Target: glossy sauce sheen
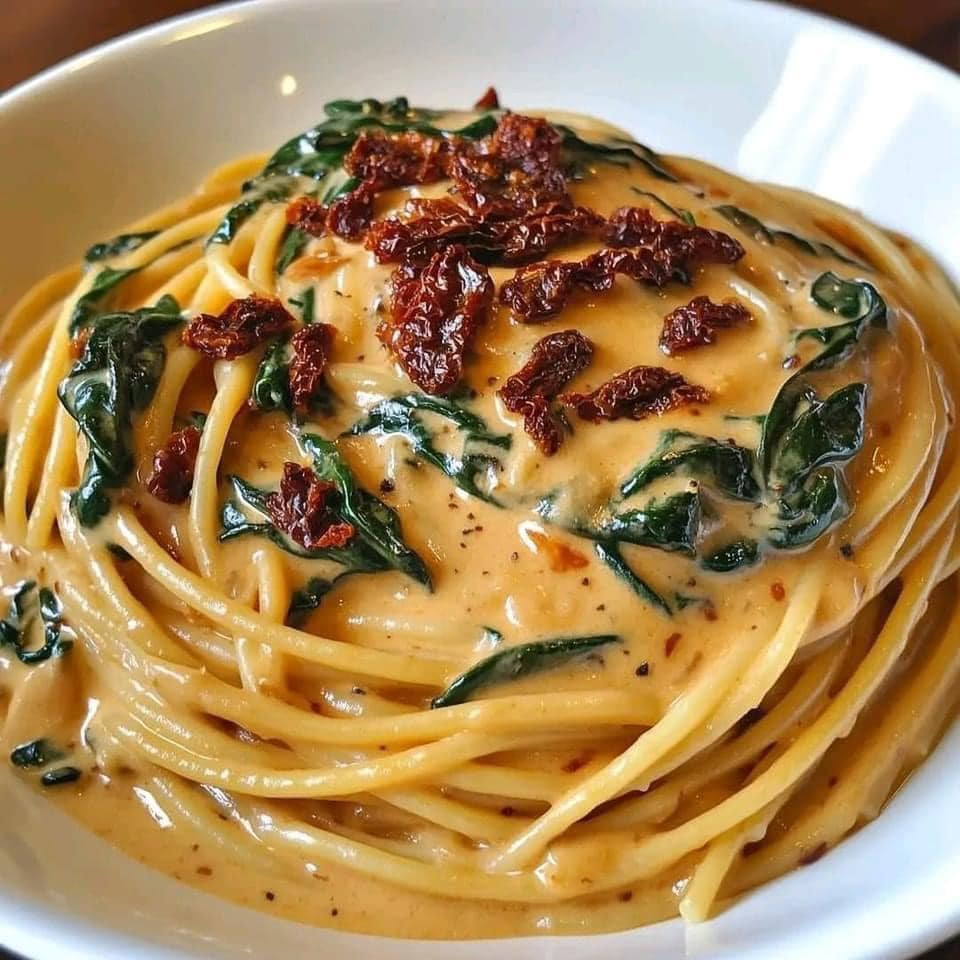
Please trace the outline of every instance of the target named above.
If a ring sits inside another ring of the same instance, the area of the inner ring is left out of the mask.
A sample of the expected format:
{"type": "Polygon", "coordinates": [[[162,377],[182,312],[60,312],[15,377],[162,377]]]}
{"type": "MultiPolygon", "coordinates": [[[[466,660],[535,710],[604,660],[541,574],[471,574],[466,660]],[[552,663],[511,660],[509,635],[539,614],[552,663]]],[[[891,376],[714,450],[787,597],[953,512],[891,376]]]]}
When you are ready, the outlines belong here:
{"type": "MultiPolygon", "coordinates": [[[[509,693],[585,689],[642,691],[665,707],[752,630],[772,631],[804,566],[822,564],[825,587],[814,642],[849,621],[872,575],[841,553],[842,526],[805,551],[766,553],[760,565],[734,574],[712,574],[687,557],[647,548],[627,548],[633,568],[664,597],[695,600],[669,617],[641,601],[597,559],[591,542],[544,522],[533,510],[540,498],[554,493],[561,516],[583,516],[608,500],[625,477],[653,451],[663,429],[679,429],[756,446],[759,428],[747,418],[766,411],[789,372],[783,365],[797,330],[835,322],[810,300],[810,282],[824,270],[848,271],[832,257],[812,258],[781,245],[748,252],[737,265],[700,268],[690,286],[672,283],[660,290],[618,276],[614,290],[600,294],[576,293],[563,313],[541,324],[520,324],[499,303],[477,337],[465,367],[471,408],[495,434],[511,434],[513,444],[489,490],[502,507],[467,496],[429,464],[415,462],[403,438],[355,437],[341,444],[359,483],[398,511],[405,541],[425,559],[433,579],[432,593],[397,571],[354,576],[339,584],[302,626],[314,634],[382,650],[416,654],[421,636],[437,637],[453,659],[469,664],[497,650],[489,630],[499,631],[506,646],[545,638],[610,633],[622,638],[587,658],[510,684],[509,693]],[[710,391],[712,401],[641,420],[587,423],[568,410],[572,430],[555,456],[545,458],[498,399],[496,390],[525,362],[534,343],[552,331],[580,329],[596,346],[592,364],[565,389],[585,393],[635,364],[664,366],[710,391]],[[657,347],[663,316],[696,296],[739,300],[753,315],[749,325],[719,332],[716,343],[671,358],[657,347]]],[[[327,863],[259,873],[236,863],[200,829],[167,816],[150,767],[130,756],[114,757],[75,786],[47,790],[47,796],[104,837],[139,859],[203,890],[307,923],[399,936],[463,937],[600,930],[631,926],[673,914],[691,864],[683,861],[625,895],[590,897],[592,878],[604,870],[603,841],[578,848],[575,834],[555,845],[558,880],[582,884],[583,898],[553,906],[478,902],[414,894],[327,863]]],[[[327,238],[314,241],[284,275],[278,293],[285,302],[315,287],[315,316],[339,330],[326,379],[340,402],[333,416],[315,421],[329,438],[349,428],[377,400],[412,390],[375,335],[377,323],[389,308],[389,273],[361,246],[327,238]]],[[[82,730],[96,742],[97,713],[110,709],[112,690],[65,658],[28,671],[0,649],[4,690],[9,691],[3,749],[46,735],[84,755],[82,730]]],[[[598,164],[570,189],[575,202],[607,215],[623,205],[650,206],[656,217],[669,216],[635,189],[653,191],[674,207],[692,211],[699,225],[742,236],[713,206],[740,203],[760,219],[807,236],[824,237],[817,223],[784,221],[784,204],[756,189],[738,198],[728,182],[706,183],[699,167],[691,184],[662,182],[641,168],[598,164]]],[[[916,327],[888,284],[877,284],[896,315],[893,336],[878,337],[823,381],[827,390],[858,379],[869,386],[868,427],[863,450],[845,471],[854,504],[869,491],[890,457],[887,423],[910,421],[897,388],[907,375],[907,355],[918,348],[916,327]]],[[[301,460],[284,416],[244,411],[235,419],[221,470],[274,489],[285,460],[301,460]]],[[[577,780],[600,768],[615,752],[593,752],[572,741],[526,754],[532,768],[577,780]]],[[[124,493],[159,541],[187,554],[186,507],[169,507],[141,490],[124,493]]],[[[367,692],[355,678],[314,678],[306,668],[294,680],[294,695],[361,714],[367,692]]],[[[254,597],[257,560],[273,546],[246,537],[227,544],[222,557],[233,597],[254,597]]],[[[352,801],[297,801],[304,819],[378,829],[360,797],[352,801]]],[[[180,409],[207,409],[212,397],[209,367],[201,367],[188,384],[180,409]]],[[[735,514],[743,532],[762,538],[761,520],[740,504],[716,503],[717,524],[735,514]]],[[[407,195],[443,196],[447,183],[384,194],[377,199],[378,216],[400,207],[407,195]]],[[[294,590],[318,573],[316,564],[283,554],[283,565],[294,590]]],[[[425,415],[441,446],[460,452],[457,430],[447,422],[425,415]]],[[[521,798],[499,810],[504,819],[542,811],[542,804],[521,798]]],[[[22,577],[23,564],[15,547],[4,553],[3,583],[22,577]]],[[[575,260],[598,248],[590,241],[552,254],[575,260]]],[[[687,802],[706,809],[723,778],[687,802]]],[[[498,289],[514,269],[491,268],[498,289]]],[[[677,477],[650,491],[684,489],[677,477]]],[[[684,160],[665,158],[684,182],[684,160]]],[[[427,706],[420,694],[405,693],[413,705],[427,706]]],[[[611,835],[610,857],[623,839],[611,835]]],[[[133,587],[142,575],[124,571],[133,587]]],[[[384,836],[403,829],[386,822],[384,836]]],[[[428,827],[417,833],[429,847],[428,827]]]]}

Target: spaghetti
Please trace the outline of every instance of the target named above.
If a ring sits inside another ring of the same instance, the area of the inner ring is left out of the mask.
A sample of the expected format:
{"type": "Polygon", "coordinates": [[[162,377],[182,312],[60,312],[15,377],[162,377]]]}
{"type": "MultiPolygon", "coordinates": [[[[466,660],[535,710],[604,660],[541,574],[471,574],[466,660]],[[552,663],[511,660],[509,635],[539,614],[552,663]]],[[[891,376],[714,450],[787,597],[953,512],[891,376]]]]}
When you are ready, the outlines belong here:
{"type": "Polygon", "coordinates": [[[821,856],[880,808],[940,734],[955,704],[959,658],[956,527],[960,472],[953,422],[960,306],[948,279],[917,246],[832,203],[795,190],[749,183],[695,160],[660,156],[596,121],[553,114],[549,122],[502,111],[488,95],[474,113],[448,114],[371,100],[328,104],[325,120],[268,156],[247,157],[216,170],[191,197],[149,216],[27,292],[0,326],[0,410],[6,434],[0,574],[9,608],[0,628],[5,743],[14,765],[53,800],[136,856],[198,886],[287,917],[369,932],[442,938],[619,930],[677,914],[700,921],[736,895],[821,856]]]}

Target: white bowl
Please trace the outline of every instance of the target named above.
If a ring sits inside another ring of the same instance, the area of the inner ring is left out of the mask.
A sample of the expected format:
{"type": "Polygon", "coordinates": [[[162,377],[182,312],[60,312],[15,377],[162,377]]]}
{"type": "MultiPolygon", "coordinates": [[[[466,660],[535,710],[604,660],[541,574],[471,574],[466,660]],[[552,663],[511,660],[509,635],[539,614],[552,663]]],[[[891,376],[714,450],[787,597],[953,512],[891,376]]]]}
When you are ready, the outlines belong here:
{"type": "MultiPolygon", "coordinates": [[[[126,221],[188,190],[202,172],[239,152],[271,148],[313,122],[327,98],[404,94],[424,104],[466,105],[494,82],[508,105],[568,107],[606,117],[665,152],[694,154],[752,177],[803,186],[849,204],[924,241],[956,274],[960,272],[960,80],[946,71],[878,39],[832,22],[763,3],[710,0],[595,0],[589,6],[569,0],[415,0],[261,0],[202,12],[119,40],[67,62],[0,98],[0,178],[3,215],[0,310],[41,274],[70,260],[126,221]]],[[[308,928],[243,909],[194,891],[133,862],[72,823],[2,770],[0,783],[0,942],[36,960],[82,958],[312,958],[325,955],[382,960],[464,960],[497,954],[519,960],[717,958],[893,958],[907,956],[960,930],[960,828],[957,817],[960,728],[955,728],[879,818],[822,859],[754,893],[710,923],[686,928],[676,921],[621,934],[584,938],[455,943],[391,941],[308,928]]]]}

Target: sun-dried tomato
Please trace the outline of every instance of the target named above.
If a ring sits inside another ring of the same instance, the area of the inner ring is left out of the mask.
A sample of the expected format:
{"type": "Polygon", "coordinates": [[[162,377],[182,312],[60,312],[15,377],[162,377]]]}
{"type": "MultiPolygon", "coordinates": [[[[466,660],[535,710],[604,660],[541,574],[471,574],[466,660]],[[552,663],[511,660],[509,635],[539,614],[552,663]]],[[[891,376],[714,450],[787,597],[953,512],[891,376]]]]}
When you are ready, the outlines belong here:
{"type": "Polygon", "coordinates": [[[288,224],[316,237],[321,236],[326,230],[328,211],[326,207],[310,197],[300,197],[289,204],[286,210],[286,219],[288,224]]]}
{"type": "Polygon", "coordinates": [[[551,408],[551,402],[570,381],[591,362],[593,351],[593,344],[578,331],[571,329],[547,335],[535,344],[527,361],[522,368],[506,380],[499,394],[507,410],[524,416],[524,429],[547,456],[552,455],[560,448],[564,434],[564,423],[551,408]]]}
{"type": "Polygon", "coordinates": [[[323,382],[324,371],[332,349],[336,328],[329,324],[315,323],[302,327],[291,339],[292,356],[289,368],[289,382],[291,399],[295,408],[299,410],[305,410],[316,396],[323,382]]]}
{"type": "Polygon", "coordinates": [[[344,167],[352,175],[364,181],[371,181],[379,189],[434,182],[445,177],[445,160],[450,148],[450,142],[444,139],[432,137],[416,132],[405,132],[389,134],[381,131],[367,130],[361,133],[344,159],[344,167]]]}
{"type": "Polygon", "coordinates": [[[497,128],[492,135],[476,143],[465,142],[459,143],[448,160],[448,171],[462,200],[472,209],[487,219],[509,219],[554,203],[568,209],[573,205],[568,193],[560,152],[563,135],[544,119],[527,117],[516,114],[506,114],[499,120],[497,128]]]}
{"type": "Polygon", "coordinates": [[[411,264],[403,264],[395,270],[392,279],[392,315],[380,324],[377,335],[391,351],[412,381],[430,394],[445,394],[454,389],[462,377],[465,354],[474,335],[486,318],[493,298],[494,287],[487,268],[476,262],[463,245],[452,245],[434,254],[424,268],[411,264]]]}
{"type": "Polygon", "coordinates": [[[733,264],[745,255],[745,250],[737,240],[722,232],[688,224],[679,220],[656,220],[646,208],[625,207],[613,212],[604,232],[604,241],[612,247],[640,247],[652,250],[667,275],[686,282],[691,268],[706,263],[733,264]]]}
{"type": "Polygon", "coordinates": [[[499,300],[511,309],[516,316],[527,322],[538,322],[554,315],[562,310],[576,286],[576,272],[577,264],[558,260],[547,260],[521,268],[513,277],[502,284],[499,293],[499,300]]]}
{"type": "Polygon", "coordinates": [[[494,87],[490,86],[478,100],[474,103],[474,109],[480,111],[499,109],[500,105],[498,94],[494,87]]]}
{"type": "Polygon", "coordinates": [[[170,434],[164,445],[154,455],[152,470],[147,480],[147,489],[156,498],[166,503],[177,504],[184,502],[190,494],[193,482],[195,464],[198,453],[201,436],[201,432],[196,426],[189,426],[170,434]]]}
{"type": "Polygon", "coordinates": [[[182,333],[182,341],[188,346],[212,358],[233,359],[249,352],[266,339],[288,329],[294,323],[293,318],[278,300],[254,295],[232,301],[219,315],[201,314],[191,320],[182,333]]]}
{"type": "Polygon", "coordinates": [[[374,211],[374,202],[377,190],[377,186],[374,180],[365,180],[352,190],[335,200],[329,206],[327,216],[327,226],[330,231],[348,241],[358,241],[363,237],[373,221],[374,211]]]}
{"type": "Polygon", "coordinates": [[[319,480],[311,469],[293,462],[285,462],[278,491],[266,497],[265,506],[272,523],[303,548],[313,550],[345,546],[355,534],[355,526],[342,520],[334,509],[335,498],[339,495],[333,482],[319,480]]]}
{"type": "Polygon", "coordinates": [[[568,210],[555,203],[508,220],[486,220],[449,199],[419,200],[408,202],[405,219],[392,218],[375,222],[367,236],[366,246],[374,252],[379,262],[423,262],[450,243],[462,243],[478,261],[486,263],[516,263],[539,257],[554,248],[595,232],[604,223],[603,218],[588,208],[578,207],[568,210]]]}
{"type": "Polygon", "coordinates": [[[681,375],[661,367],[636,366],[614,377],[589,394],[566,393],[560,397],[561,402],[574,408],[580,418],[590,421],[614,420],[626,417],[638,420],[653,414],[659,415],[679,406],[694,403],[707,403],[711,397],[705,388],[688,383],[681,375]]]}
{"type": "Polygon", "coordinates": [[[751,315],[741,303],[732,300],[719,304],[712,301],[707,296],[700,296],[670,312],[664,319],[659,342],[661,350],[669,356],[689,350],[698,346],[713,343],[718,329],[729,328],[749,322],[751,315]]]}

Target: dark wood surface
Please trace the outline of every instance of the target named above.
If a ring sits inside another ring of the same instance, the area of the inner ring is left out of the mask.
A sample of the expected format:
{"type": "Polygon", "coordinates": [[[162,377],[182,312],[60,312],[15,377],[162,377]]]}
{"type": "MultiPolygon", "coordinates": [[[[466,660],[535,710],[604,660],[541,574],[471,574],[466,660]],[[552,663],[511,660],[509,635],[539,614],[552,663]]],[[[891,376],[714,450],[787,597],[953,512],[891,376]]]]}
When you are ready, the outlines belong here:
{"type": "MultiPolygon", "coordinates": [[[[77,52],[138,27],[206,5],[196,0],[0,0],[0,91],[77,52]]],[[[911,48],[960,72],[960,0],[801,0],[790,5],[819,11],[856,24],[911,48]]],[[[960,942],[959,938],[925,955],[923,960],[960,960],[960,942]]],[[[0,960],[9,957],[0,948],[0,960]]],[[[823,960],[844,960],[838,957],[823,960]]]]}

